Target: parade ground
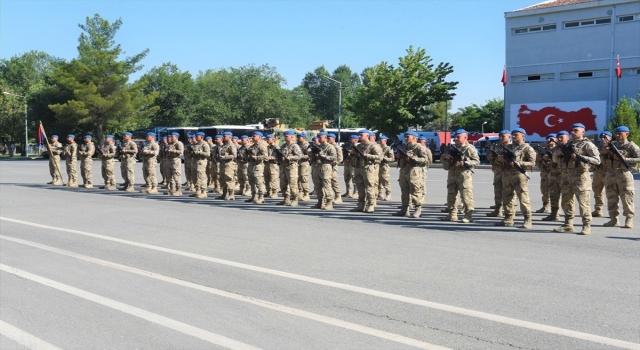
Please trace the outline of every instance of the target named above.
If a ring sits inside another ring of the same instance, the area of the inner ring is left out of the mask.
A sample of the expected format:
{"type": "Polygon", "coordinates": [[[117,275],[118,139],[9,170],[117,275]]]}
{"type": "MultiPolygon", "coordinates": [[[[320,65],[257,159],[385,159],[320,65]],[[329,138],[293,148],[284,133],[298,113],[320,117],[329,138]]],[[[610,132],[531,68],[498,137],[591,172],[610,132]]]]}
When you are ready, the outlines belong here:
{"type": "MultiPolygon", "coordinates": [[[[374,214],[348,212],[357,202],[348,198],[333,211],[310,209],[316,202],[301,202],[299,207],[275,206],[280,199],[267,199],[265,204],[244,203],[245,197],[237,196],[235,201],[189,198],[137,193],[51,186],[47,160],[0,160],[0,349],[360,349],[640,349],[640,229],[602,228],[608,218],[594,218],[591,236],[551,232],[562,223],[539,221],[548,214],[535,214],[532,230],[492,226],[501,219],[485,217],[493,203],[492,172],[488,169],[476,169],[474,177],[475,222],[468,224],[439,221],[446,198],[446,172],[440,168],[429,169],[426,201],[421,219],[392,217],[399,204],[398,169],[392,168],[393,202],[379,201],[374,214]]],[[[532,209],[540,209],[539,172],[529,173],[532,209]]],[[[100,162],[93,162],[94,184],[101,185],[100,162]]],[[[142,183],[141,163],[136,164],[136,190],[142,183]]],[[[640,179],[636,173],[635,191],[640,194],[640,179]]],[[[522,215],[516,216],[516,226],[522,223],[522,215]]],[[[121,183],[117,161],[117,181],[121,183]]],[[[576,218],[577,231],[582,223],[576,218]]]]}

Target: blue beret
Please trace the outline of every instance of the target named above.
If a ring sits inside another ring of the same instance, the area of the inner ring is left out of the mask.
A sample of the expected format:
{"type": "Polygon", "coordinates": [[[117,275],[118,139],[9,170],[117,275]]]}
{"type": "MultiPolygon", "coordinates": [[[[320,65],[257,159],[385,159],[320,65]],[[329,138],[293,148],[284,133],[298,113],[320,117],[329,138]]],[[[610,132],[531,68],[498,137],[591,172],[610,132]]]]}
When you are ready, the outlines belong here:
{"type": "Polygon", "coordinates": [[[626,126],[620,126],[615,129],[616,134],[618,132],[630,132],[630,129],[626,126]]]}
{"type": "Polygon", "coordinates": [[[106,137],[104,138],[109,138],[113,139],[115,137],[113,135],[109,134],[104,136],[106,137]]]}
{"type": "Polygon", "coordinates": [[[268,134],[267,133],[266,138],[275,138],[273,134],[268,134]]]}
{"type": "Polygon", "coordinates": [[[222,135],[227,136],[233,136],[232,132],[228,131],[226,131],[222,133],[224,134],[222,135]]]}
{"type": "Polygon", "coordinates": [[[546,138],[547,139],[552,138],[556,138],[557,136],[557,134],[553,133],[551,133],[547,135],[546,138]]]}
{"type": "Polygon", "coordinates": [[[457,130],[456,130],[454,134],[456,135],[461,134],[465,134],[469,133],[465,130],[463,129],[459,129],[457,130]]]}
{"type": "Polygon", "coordinates": [[[149,132],[148,131],[147,136],[151,136],[155,137],[157,135],[153,132],[149,132]]]}
{"type": "Polygon", "coordinates": [[[328,136],[328,134],[326,132],[322,131],[320,132],[316,135],[317,137],[324,136],[328,136]]]}
{"type": "Polygon", "coordinates": [[[388,137],[384,135],[383,135],[378,138],[381,140],[388,140],[388,137]]]}
{"type": "Polygon", "coordinates": [[[606,135],[607,136],[612,137],[613,135],[612,133],[608,131],[606,131],[602,132],[599,136],[601,138],[606,135]]]}
{"type": "Polygon", "coordinates": [[[75,135],[73,134],[68,134],[68,136],[66,137],[71,138],[75,138],[75,135]]]}
{"type": "Polygon", "coordinates": [[[512,133],[508,130],[503,130],[499,132],[499,135],[508,135],[506,134],[510,135],[512,133]]]}
{"type": "Polygon", "coordinates": [[[212,140],[212,137],[210,136],[208,136],[204,139],[208,140],[212,140]]]}
{"type": "Polygon", "coordinates": [[[87,139],[85,138],[92,139],[92,136],[90,135],[85,135],[84,138],[87,139]]]}
{"type": "Polygon", "coordinates": [[[50,136],[52,137],[50,138],[58,138],[58,135],[54,134],[50,136]]]}
{"type": "Polygon", "coordinates": [[[336,135],[333,133],[328,133],[327,136],[331,138],[336,138],[336,135]]]}
{"type": "Polygon", "coordinates": [[[306,139],[307,135],[305,132],[304,132],[299,133],[297,136],[300,137],[305,137],[306,139]]]}
{"type": "Polygon", "coordinates": [[[352,134],[351,136],[350,134],[350,139],[358,139],[359,138],[358,135],[352,134]]]}
{"type": "Polygon", "coordinates": [[[132,133],[130,132],[126,132],[122,134],[125,136],[132,136],[132,133]]]}
{"type": "Polygon", "coordinates": [[[408,131],[404,133],[404,136],[410,136],[419,137],[419,136],[416,132],[410,131],[408,131]]]}
{"type": "Polygon", "coordinates": [[[569,136],[569,133],[565,130],[563,130],[559,132],[556,135],[557,137],[562,136],[564,135],[569,136]]]}
{"type": "Polygon", "coordinates": [[[295,132],[292,130],[286,130],[284,133],[284,135],[295,135],[295,132]]]}
{"type": "Polygon", "coordinates": [[[215,137],[216,139],[221,138],[223,138],[223,136],[224,135],[219,134],[215,135],[215,137]]]}
{"type": "Polygon", "coordinates": [[[234,140],[238,140],[239,138],[236,136],[232,136],[233,141],[234,140]]]}
{"type": "Polygon", "coordinates": [[[205,133],[203,132],[198,132],[194,135],[197,136],[205,136],[205,133]]]}
{"type": "Polygon", "coordinates": [[[171,135],[174,136],[178,137],[181,135],[177,132],[172,132],[171,135]]]}
{"type": "Polygon", "coordinates": [[[262,137],[264,136],[262,132],[258,131],[253,131],[252,135],[257,135],[261,137],[262,137]]]}
{"type": "Polygon", "coordinates": [[[188,134],[188,138],[191,139],[195,138],[195,134],[188,134]]]}
{"type": "Polygon", "coordinates": [[[169,138],[167,136],[163,136],[162,139],[162,140],[166,140],[169,138]]]}
{"type": "Polygon", "coordinates": [[[360,134],[364,133],[368,134],[369,132],[370,131],[366,129],[362,129],[357,132],[360,134]]]}
{"type": "Polygon", "coordinates": [[[313,136],[312,139],[312,141],[316,141],[317,140],[317,136],[313,136]]]}
{"type": "Polygon", "coordinates": [[[584,124],[580,123],[575,123],[570,127],[572,128],[576,128],[576,127],[585,129],[585,128],[584,124]]]}
{"type": "Polygon", "coordinates": [[[418,139],[418,140],[423,141],[423,140],[426,141],[426,138],[424,136],[420,136],[418,139]]]}
{"type": "Polygon", "coordinates": [[[247,139],[250,137],[247,135],[242,135],[241,138],[243,139],[247,139]]]}
{"type": "Polygon", "coordinates": [[[526,131],[522,128],[517,128],[513,129],[511,133],[513,134],[516,133],[523,133],[521,134],[526,135],[526,131]]]}

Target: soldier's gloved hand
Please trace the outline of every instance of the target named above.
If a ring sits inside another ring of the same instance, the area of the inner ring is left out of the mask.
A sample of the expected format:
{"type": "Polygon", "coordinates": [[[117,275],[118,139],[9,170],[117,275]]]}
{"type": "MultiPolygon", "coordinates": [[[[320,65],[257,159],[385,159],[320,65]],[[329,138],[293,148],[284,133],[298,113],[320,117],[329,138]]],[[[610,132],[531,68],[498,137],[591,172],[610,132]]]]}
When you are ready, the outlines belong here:
{"type": "Polygon", "coordinates": [[[461,167],[465,167],[465,162],[464,161],[460,161],[459,163],[458,161],[458,165],[461,167]]]}
{"type": "Polygon", "coordinates": [[[500,155],[498,158],[498,161],[501,162],[505,162],[505,160],[504,156],[500,155]]]}

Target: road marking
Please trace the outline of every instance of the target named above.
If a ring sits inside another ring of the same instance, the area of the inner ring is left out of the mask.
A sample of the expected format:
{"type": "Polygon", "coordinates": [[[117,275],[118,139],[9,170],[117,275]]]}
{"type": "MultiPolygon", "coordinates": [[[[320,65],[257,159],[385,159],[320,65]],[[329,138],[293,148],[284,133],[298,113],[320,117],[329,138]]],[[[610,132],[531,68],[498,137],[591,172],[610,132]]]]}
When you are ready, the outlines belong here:
{"type": "Polygon", "coordinates": [[[231,349],[260,349],[255,347],[190,325],[123,303],[104,297],[43,277],[0,263],[0,270],[17,276],[58,290],[93,302],[140,318],[151,322],[206,341],[210,343],[231,349]]]}
{"type": "Polygon", "coordinates": [[[0,220],[56,231],[71,233],[153,250],[190,258],[267,274],[334,288],[406,303],[466,316],[482,319],[504,324],[568,337],[627,349],[640,350],[640,344],[557,327],[542,324],[488,313],[429,301],[361,287],[277,270],[260,267],[202,255],[137,242],[75,230],[62,228],[2,217],[0,220]]]}
{"type": "Polygon", "coordinates": [[[447,350],[448,348],[432,344],[414,339],[349,322],[329,317],[271,302],[217,289],[178,279],[148,271],[104,260],[99,259],[76,253],[37,243],[16,238],[0,235],[0,239],[6,240],[40,249],[100,265],[124,271],[143,276],[193,289],[215,295],[247,303],[288,314],[293,315],[334,326],[350,330],[380,338],[424,349],[447,350]]]}
{"type": "Polygon", "coordinates": [[[61,349],[47,342],[12,325],[0,320],[0,334],[5,336],[30,349],[37,350],[61,350],[61,349]]]}

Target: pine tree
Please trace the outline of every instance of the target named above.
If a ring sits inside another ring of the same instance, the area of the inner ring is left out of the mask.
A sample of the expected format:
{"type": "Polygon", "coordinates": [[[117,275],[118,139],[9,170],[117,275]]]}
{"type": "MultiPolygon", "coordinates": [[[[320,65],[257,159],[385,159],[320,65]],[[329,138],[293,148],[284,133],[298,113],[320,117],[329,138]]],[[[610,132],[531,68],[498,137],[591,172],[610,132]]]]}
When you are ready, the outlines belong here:
{"type": "Polygon", "coordinates": [[[628,99],[624,96],[618,103],[615,110],[615,114],[609,121],[607,129],[612,132],[614,132],[615,128],[622,125],[627,126],[630,130],[629,137],[628,139],[633,142],[640,145],[640,127],[638,124],[638,116],[634,109],[631,106],[628,99]]]}

